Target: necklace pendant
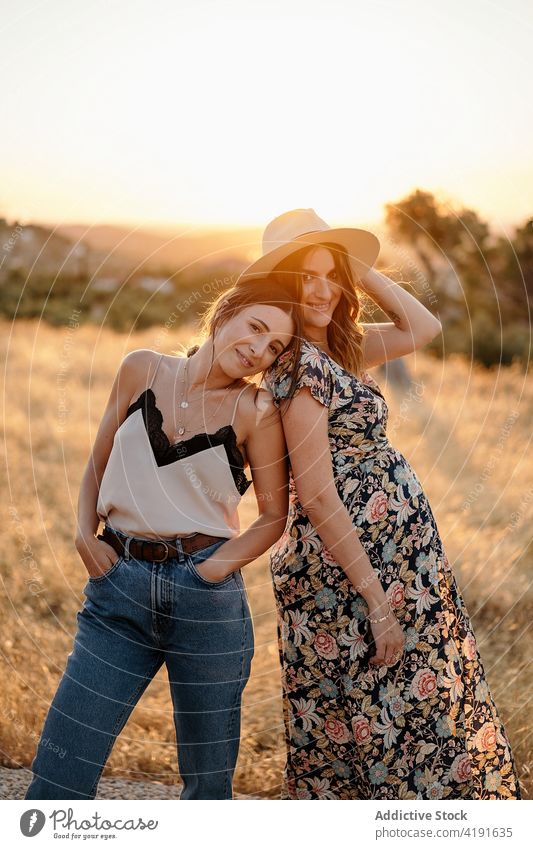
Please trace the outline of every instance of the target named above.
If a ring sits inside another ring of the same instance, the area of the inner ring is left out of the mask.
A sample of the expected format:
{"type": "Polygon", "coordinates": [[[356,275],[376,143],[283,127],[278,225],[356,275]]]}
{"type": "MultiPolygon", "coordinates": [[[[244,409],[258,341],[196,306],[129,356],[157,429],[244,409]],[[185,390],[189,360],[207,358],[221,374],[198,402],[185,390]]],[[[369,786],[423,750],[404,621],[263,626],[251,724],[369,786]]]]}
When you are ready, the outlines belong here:
{"type": "Polygon", "coordinates": [[[189,405],[190,404],[186,401],[182,401],[180,404],[180,407],[183,408],[187,408],[189,405]]]}
{"type": "Polygon", "coordinates": [[[185,429],[184,427],[180,427],[178,430],[178,435],[183,435],[185,431],[185,429]]]}

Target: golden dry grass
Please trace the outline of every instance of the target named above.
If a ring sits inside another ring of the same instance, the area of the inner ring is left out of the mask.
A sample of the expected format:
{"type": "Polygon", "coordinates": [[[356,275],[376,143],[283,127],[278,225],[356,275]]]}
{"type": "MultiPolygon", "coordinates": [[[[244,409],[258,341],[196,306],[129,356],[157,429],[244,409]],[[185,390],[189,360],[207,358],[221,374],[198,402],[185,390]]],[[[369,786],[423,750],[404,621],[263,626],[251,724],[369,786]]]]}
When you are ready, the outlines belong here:
{"type": "MultiPolygon", "coordinates": [[[[118,363],[129,349],[159,346],[157,330],[124,337],[91,326],[57,330],[36,322],[0,323],[2,352],[5,364],[3,514],[1,549],[0,651],[3,684],[0,700],[0,763],[7,766],[30,766],[46,713],[71,647],[86,574],[73,542],[79,482],[118,363]]],[[[531,637],[532,601],[531,580],[533,497],[532,459],[529,452],[533,403],[533,379],[515,367],[488,372],[454,356],[442,364],[418,352],[408,360],[419,388],[402,398],[385,385],[390,410],[389,435],[392,442],[407,456],[425,485],[449,556],[473,619],[489,683],[512,742],[525,797],[531,799],[531,637]]],[[[242,741],[234,789],[270,799],[279,795],[284,749],[274,607],[266,555],[244,570],[254,620],[256,647],[252,676],[244,695],[242,741]]],[[[164,669],[149,687],[117,741],[104,775],[173,782],[177,769],[171,705],[164,669]]],[[[253,493],[249,490],[242,504],[241,525],[246,528],[255,518],[253,493]]],[[[167,336],[162,348],[170,352],[184,334],[167,336]]]]}

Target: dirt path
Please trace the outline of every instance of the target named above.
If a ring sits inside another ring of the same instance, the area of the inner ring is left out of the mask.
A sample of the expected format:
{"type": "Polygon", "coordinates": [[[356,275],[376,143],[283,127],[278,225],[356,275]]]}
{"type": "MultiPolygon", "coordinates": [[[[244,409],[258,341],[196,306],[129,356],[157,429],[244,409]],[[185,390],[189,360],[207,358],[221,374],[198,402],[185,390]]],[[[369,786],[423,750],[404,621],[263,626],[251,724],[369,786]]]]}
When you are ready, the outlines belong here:
{"type": "MultiPolygon", "coordinates": [[[[167,785],[156,782],[139,782],[105,777],[100,780],[97,799],[171,799],[178,800],[182,785],[177,783],[173,785],[167,785]]],[[[23,799],[31,778],[31,771],[24,769],[12,769],[0,767],[0,799],[23,799]]],[[[234,799],[247,799],[252,797],[236,794],[234,799]]]]}

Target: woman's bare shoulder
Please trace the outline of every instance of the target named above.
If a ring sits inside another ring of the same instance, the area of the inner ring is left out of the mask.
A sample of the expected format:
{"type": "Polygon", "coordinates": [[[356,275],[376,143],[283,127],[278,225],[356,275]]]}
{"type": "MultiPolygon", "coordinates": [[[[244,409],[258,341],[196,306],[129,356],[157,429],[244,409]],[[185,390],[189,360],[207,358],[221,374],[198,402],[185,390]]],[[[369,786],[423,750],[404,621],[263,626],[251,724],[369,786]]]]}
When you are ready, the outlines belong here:
{"type": "Polygon", "coordinates": [[[131,351],[125,355],[120,365],[118,372],[117,379],[119,386],[119,391],[131,400],[135,398],[149,385],[161,358],[161,354],[150,349],[143,348],[131,351]]]}
{"type": "Polygon", "coordinates": [[[262,423],[269,421],[269,416],[279,417],[279,413],[274,403],[271,392],[264,388],[252,384],[254,388],[244,392],[241,399],[242,403],[242,414],[246,424],[248,432],[262,423]]]}
{"type": "Polygon", "coordinates": [[[156,367],[161,357],[160,353],[148,348],[142,348],[131,351],[123,357],[120,368],[133,377],[141,379],[144,377],[156,367]]]}

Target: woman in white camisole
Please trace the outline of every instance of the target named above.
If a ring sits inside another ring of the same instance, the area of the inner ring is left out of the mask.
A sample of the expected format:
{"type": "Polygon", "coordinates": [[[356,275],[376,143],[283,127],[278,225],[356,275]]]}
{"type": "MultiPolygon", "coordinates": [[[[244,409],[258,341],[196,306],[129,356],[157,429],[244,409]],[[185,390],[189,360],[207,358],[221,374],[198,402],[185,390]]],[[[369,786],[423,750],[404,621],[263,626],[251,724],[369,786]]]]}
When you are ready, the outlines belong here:
{"type": "Polygon", "coordinates": [[[138,700],[162,664],[167,664],[184,799],[232,799],[232,780],[239,747],[241,698],[253,654],[253,627],[240,569],[266,551],[282,535],[288,513],[288,478],[285,443],[279,416],[268,392],[245,379],[264,372],[288,346],[298,347],[301,334],[300,297],[285,285],[265,290],[254,281],[226,291],[212,304],[204,318],[205,342],[189,350],[187,357],[163,355],[144,348],[126,355],[116,376],[80,487],[76,547],[88,574],[83,608],[77,613],[78,628],[68,662],[47,715],[34,761],[26,799],[94,798],[102,772],[113,745],[138,700]],[[237,510],[240,499],[253,481],[259,517],[241,534],[237,510]],[[59,759],[45,742],[51,739],[67,754],[59,759]]]}

